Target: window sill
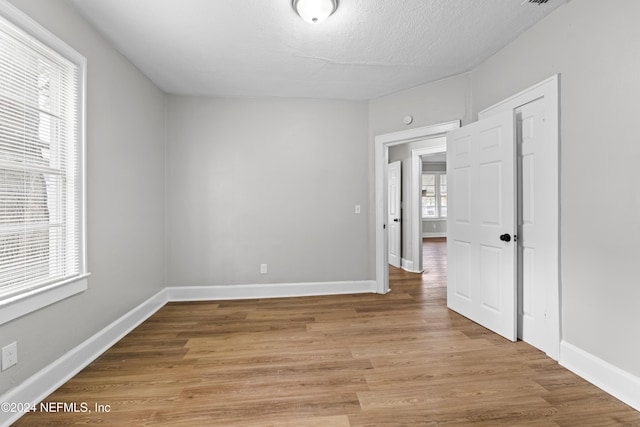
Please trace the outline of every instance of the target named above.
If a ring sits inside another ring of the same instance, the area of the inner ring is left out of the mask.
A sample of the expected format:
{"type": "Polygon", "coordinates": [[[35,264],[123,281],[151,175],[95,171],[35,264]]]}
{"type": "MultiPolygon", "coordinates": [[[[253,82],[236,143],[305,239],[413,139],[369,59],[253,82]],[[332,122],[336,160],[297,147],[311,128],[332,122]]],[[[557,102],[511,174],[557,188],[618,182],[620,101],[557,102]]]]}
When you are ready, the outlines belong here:
{"type": "Polygon", "coordinates": [[[52,304],[84,291],[88,288],[88,281],[89,273],[84,275],[37,289],[0,301],[0,326],[22,316],[38,310],[52,304]]]}

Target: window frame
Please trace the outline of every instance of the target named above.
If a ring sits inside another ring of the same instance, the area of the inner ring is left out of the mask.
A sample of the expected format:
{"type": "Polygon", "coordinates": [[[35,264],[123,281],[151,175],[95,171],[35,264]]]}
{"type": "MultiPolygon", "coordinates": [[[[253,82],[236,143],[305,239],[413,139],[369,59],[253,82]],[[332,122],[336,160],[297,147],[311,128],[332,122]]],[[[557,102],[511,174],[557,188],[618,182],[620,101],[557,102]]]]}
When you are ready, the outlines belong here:
{"type": "Polygon", "coordinates": [[[76,102],[77,110],[77,134],[76,149],[78,153],[78,163],[76,172],[78,179],[75,197],[78,197],[78,216],[79,230],[77,238],[77,242],[79,249],[79,274],[73,277],[32,289],[26,289],[22,292],[4,297],[0,297],[0,325],[84,291],[88,288],[88,277],[86,229],[86,101],[87,63],[86,58],[14,6],[4,0],[0,0],[0,16],[16,27],[47,47],[53,50],[77,66],[78,76],[78,90],[76,102]]]}
{"type": "Polygon", "coordinates": [[[447,215],[442,216],[441,187],[441,180],[442,176],[446,176],[446,171],[423,171],[421,178],[421,195],[420,199],[421,215],[421,220],[443,220],[447,218],[447,215]],[[426,197],[422,195],[422,177],[425,175],[435,175],[435,195],[434,195],[436,203],[435,207],[436,211],[436,216],[424,216],[423,211],[423,198],[426,197]]]}

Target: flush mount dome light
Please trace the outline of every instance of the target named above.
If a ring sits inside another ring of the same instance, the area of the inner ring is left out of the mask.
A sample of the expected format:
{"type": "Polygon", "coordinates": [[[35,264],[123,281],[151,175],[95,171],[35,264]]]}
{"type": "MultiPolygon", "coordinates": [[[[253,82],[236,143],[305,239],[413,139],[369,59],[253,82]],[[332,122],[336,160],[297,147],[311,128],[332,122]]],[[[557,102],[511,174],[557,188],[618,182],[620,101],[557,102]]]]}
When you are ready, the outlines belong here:
{"type": "Polygon", "coordinates": [[[302,19],[310,23],[315,24],[321,23],[329,17],[337,8],[338,4],[338,0],[293,0],[293,7],[302,19]]]}

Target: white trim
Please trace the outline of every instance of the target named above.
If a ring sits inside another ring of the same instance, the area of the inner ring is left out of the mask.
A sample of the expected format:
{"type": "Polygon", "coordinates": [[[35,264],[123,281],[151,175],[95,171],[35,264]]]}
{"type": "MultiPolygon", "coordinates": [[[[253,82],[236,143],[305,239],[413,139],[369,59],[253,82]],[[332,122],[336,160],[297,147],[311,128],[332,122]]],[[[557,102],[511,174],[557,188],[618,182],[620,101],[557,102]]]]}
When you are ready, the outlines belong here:
{"type": "MultiPolygon", "coordinates": [[[[517,108],[527,103],[537,99],[545,95],[552,95],[552,93],[547,91],[554,87],[559,88],[559,74],[555,74],[548,78],[521,91],[491,106],[486,108],[478,113],[478,121],[489,116],[517,108]]],[[[555,98],[557,98],[557,90],[556,94],[555,98]]]]}
{"type": "Polygon", "coordinates": [[[31,291],[25,291],[12,297],[0,301],[0,325],[8,322],[62,300],[84,291],[88,288],[88,273],[79,277],[75,277],[66,281],[55,283],[45,287],[35,289],[31,291]]]}
{"type": "Polygon", "coordinates": [[[560,364],[569,370],[611,395],[639,411],[640,411],[640,378],[609,363],[563,340],[560,349],[560,364]]]}
{"type": "Polygon", "coordinates": [[[552,275],[557,278],[556,283],[551,283],[546,302],[548,315],[546,321],[548,326],[549,346],[545,350],[547,355],[555,360],[559,360],[561,335],[561,327],[560,322],[561,316],[560,297],[561,287],[560,264],[560,168],[559,157],[560,153],[559,100],[559,74],[556,74],[480,112],[479,120],[501,112],[513,110],[521,106],[541,98],[545,99],[545,118],[551,129],[550,135],[552,139],[548,142],[555,145],[556,158],[551,160],[556,166],[545,170],[545,174],[553,174],[552,179],[559,185],[554,189],[544,189],[549,196],[545,202],[547,207],[556,212],[556,220],[554,234],[556,236],[555,253],[550,255],[558,260],[552,275]]]}
{"type": "Polygon", "coordinates": [[[447,237],[447,233],[445,232],[423,232],[422,235],[423,238],[428,238],[443,237],[447,237]]]}
{"type": "Polygon", "coordinates": [[[386,212],[387,208],[386,191],[386,176],[385,169],[388,162],[388,148],[391,146],[445,135],[448,132],[460,127],[460,120],[444,123],[375,136],[374,141],[374,167],[375,189],[375,250],[376,292],[383,294],[389,292],[388,277],[388,232],[386,228],[386,212]]]}
{"type": "Polygon", "coordinates": [[[416,236],[423,236],[422,225],[422,220],[421,197],[422,181],[421,183],[422,169],[423,165],[421,156],[426,156],[434,154],[446,153],[447,147],[446,137],[442,136],[431,139],[436,139],[441,138],[442,140],[440,144],[425,148],[413,149],[411,152],[411,174],[410,203],[413,212],[410,218],[410,224],[412,240],[412,260],[419,271],[423,271],[422,240],[416,236]]]}
{"type": "MultiPolygon", "coordinates": [[[[0,402],[19,403],[29,403],[36,404],[44,399],[121,339],[167,303],[166,290],[162,290],[74,348],[0,397],[0,402]]],[[[0,425],[9,425],[21,417],[23,413],[0,412],[0,425]]]]}
{"type": "Polygon", "coordinates": [[[363,281],[316,282],[298,283],[260,284],[225,285],[203,286],[171,287],[166,288],[168,301],[192,301],[215,300],[233,300],[267,298],[297,297],[308,296],[335,295],[365,293],[376,293],[375,282],[371,280],[363,281]]]}

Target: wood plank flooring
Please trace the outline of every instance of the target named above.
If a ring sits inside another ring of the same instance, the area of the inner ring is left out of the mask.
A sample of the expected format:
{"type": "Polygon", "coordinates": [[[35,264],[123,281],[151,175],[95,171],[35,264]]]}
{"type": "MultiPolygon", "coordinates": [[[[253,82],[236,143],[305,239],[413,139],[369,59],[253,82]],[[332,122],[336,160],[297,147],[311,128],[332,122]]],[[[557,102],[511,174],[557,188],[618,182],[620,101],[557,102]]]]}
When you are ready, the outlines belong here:
{"type": "Polygon", "coordinates": [[[81,424],[132,426],[401,426],[640,426],[640,413],[610,396],[565,369],[524,342],[511,343],[468,320],[446,309],[446,251],[444,239],[429,240],[424,243],[425,274],[419,275],[392,268],[390,275],[392,293],[385,295],[360,295],[168,304],[49,397],[47,402],[86,402],[92,413],[28,413],[15,426],[55,426],[81,424]],[[109,405],[110,412],[95,413],[94,404],[109,405]]]}

